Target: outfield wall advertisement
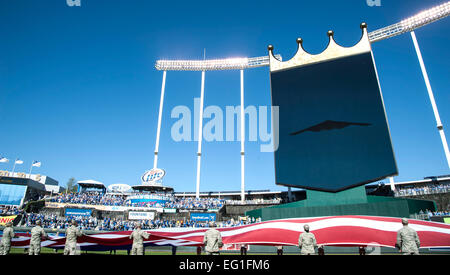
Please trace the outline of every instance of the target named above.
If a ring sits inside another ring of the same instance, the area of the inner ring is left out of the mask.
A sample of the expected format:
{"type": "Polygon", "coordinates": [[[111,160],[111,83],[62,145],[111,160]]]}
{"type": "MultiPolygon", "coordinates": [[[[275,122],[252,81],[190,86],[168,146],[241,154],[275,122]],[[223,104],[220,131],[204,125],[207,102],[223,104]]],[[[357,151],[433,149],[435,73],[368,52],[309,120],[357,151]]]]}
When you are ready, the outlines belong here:
{"type": "Polygon", "coordinates": [[[116,206],[94,205],[81,204],[61,203],[51,202],[47,202],[46,201],[45,206],[49,208],[86,208],[93,209],[101,211],[117,211],[121,212],[126,211],[155,211],[159,213],[163,213],[164,212],[164,208],[154,207],[136,207],[116,206]]]}
{"type": "Polygon", "coordinates": [[[216,221],[216,213],[190,213],[190,220],[200,222],[207,222],[216,221]]]}
{"type": "Polygon", "coordinates": [[[128,214],[128,219],[131,220],[153,220],[155,217],[155,212],[144,212],[134,211],[130,211],[128,214]]]}

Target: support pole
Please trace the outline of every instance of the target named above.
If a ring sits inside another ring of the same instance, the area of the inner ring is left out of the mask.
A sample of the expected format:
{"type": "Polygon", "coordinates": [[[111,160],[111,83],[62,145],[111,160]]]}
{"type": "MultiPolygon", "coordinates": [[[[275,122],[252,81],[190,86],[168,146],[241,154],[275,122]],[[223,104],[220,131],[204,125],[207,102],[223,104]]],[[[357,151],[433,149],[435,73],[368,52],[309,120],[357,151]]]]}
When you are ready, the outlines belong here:
{"type": "Polygon", "coordinates": [[[155,148],[154,155],[154,163],[153,168],[157,168],[158,156],[159,145],[160,133],[162,117],[163,108],[164,100],[165,89],[166,75],[166,71],[163,71],[163,75],[162,86],[161,90],[160,103],[158,119],[157,132],[155,148]]]}
{"type": "Polygon", "coordinates": [[[245,141],[245,122],[244,101],[244,70],[241,70],[241,201],[244,202],[245,200],[245,149],[244,145],[245,141]]]}
{"type": "Polygon", "coordinates": [[[196,198],[199,198],[200,181],[201,155],[201,150],[202,140],[203,132],[202,134],[203,122],[203,112],[204,92],[205,72],[206,71],[202,71],[201,84],[200,108],[199,117],[199,123],[198,142],[197,163],[197,168],[196,189],[196,198]]]}
{"type": "Polygon", "coordinates": [[[443,128],[442,122],[441,122],[437,107],[431,87],[426,69],[423,60],[419,46],[415,35],[414,31],[411,31],[411,35],[414,45],[418,58],[422,72],[426,86],[431,103],[436,121],[438,130],[441,138],[448,165],[449,169],[450,167],[450,154],[449,149],[443,128]]]}
{"type": "Polygon", "coordinates": [[[395,187],[394,178],[393,177],[389,177],[390,185],[392,191],[395,191],[395,187]]]}
{"type": "Polygon", "coordinates": [[[240,126],[241,132],[241,153],[240,151],[241,157],[241,201],[244,202],[245,200],[245,149],[244,145],[245,141],[245,122],[244,101],[244,72],[241,68],[240,73],[240,95],[241,103],[240,122],[241,128],[240,126]]]}

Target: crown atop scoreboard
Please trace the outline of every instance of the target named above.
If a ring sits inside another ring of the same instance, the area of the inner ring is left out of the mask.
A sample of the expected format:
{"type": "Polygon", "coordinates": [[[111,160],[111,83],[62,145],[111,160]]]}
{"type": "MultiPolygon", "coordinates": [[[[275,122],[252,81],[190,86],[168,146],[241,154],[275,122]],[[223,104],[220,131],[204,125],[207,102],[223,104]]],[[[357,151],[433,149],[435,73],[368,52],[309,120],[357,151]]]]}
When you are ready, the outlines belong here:
{"type": "Polygon", "coordinates": [[[361,23],[362,35],[359,42],[351,47],[343,47],[334,42],[332,30],[328,32],[329,42],[327,48],[321,53],[313,55],[303,49],[301,39],[297,39],[298,49],[294,57],[283,63],[273,55],[273,46],[269,46],[271,93],[273,106],[279,106],[278,133],[274,138],[274,144],[278,144],[274,159],[276,184],[319,191],[338,192],[379,180],[398,174],[382,96],[366,25],[361,23]]]}
{"type": "Polygon", "coordinates": [[[327,61],[332,59],[355,55],[371,51],[371,48],[367,30],[367,23],[361,23],[360,27],[362,31],[362,35],[360,41],[355,45],[351,47],[343,47],[337,44],[333,38],[334,32],[330,30],[327,34],[329,38],[329,42],[327,48],[321,53],[313,55],[305,51],[303,47],[303,39],[297,37],[297,52],[291,59],[283,62],[276,58],[273,52],[274,48],[272,44],[268,46],[270,65],[270,71],[274,72],[295,67],[302,66],[327,61]]]}

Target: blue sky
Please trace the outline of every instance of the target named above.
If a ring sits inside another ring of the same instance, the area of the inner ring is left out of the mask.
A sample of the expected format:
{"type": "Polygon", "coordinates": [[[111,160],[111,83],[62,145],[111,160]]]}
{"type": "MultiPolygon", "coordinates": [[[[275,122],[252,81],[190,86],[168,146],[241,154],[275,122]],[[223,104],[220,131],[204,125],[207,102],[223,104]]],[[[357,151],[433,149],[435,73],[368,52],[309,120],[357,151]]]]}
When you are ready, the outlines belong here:
{"type": "MultiPolygon", "coordinates": [[[[422,10],[445,2],[440,0],[398,1],[381,0],[381,7],[369,7],[364,0],[340,1],[181,1],[81,0],[81,7],[69,7],[65,0],[0,1],[0,155],[13,160],[18,157],[25,162],[15,170],[27,172],[33,160],[41,160],[42,166],[32,171],[54,177],[64,186],[69,178],[99,180],[107,185],[115,183],[138,184],[144,171],[152,168],[162,74],[153,67],[157,59],[201,59],[205,48],[207,58],[266,56],[268,44],[273,44],[286,61],[296,52],[296,37],[303,37],[305,49],[312,53],[319,53],[327,46],[327,30],[334,29],[336,41],[345,46],[353,46],[360,38],[359,24],[366,21],[369,31],[395,23],[422,10]]],[[[398,181],[419,179],[425,176],[450,174],[410,34],[404,34],[372,45],[378,71],[399,172],[398,181]]],[[[165,185],[173,186],[178,191],[195,191],[197,142],[174,142],[169,134],[175,120],[169,116],[174,106],[183,105],[193,108],[194,97],[199,97],[201,74],[197,72],[168,72],[158,166],[166,170],[165,185]]],[[[448,50],[450,22],[448,18],[422,28],[416,32],[445,129],[449,129],[450,117],[448,83],[450,54],[448,50]]],[[[200,191],[240,190],[240,143],[236,142],[204,142],[200,191]]],[[[246,187],[250,190],[261,189],[286,190],[274,184],[273,153],[260,153],[258,142],[246,142],[246,187]]],[[[205,106],[216,105],[222,108],[239,105],[239,71],[206,72],[205,106]]],[[[245,105],[270,106],[269,69],[265,67],[245,71],[245,105]]],[[[11,170],[13,164],[0,164],[0,170],[11,170]]]]}

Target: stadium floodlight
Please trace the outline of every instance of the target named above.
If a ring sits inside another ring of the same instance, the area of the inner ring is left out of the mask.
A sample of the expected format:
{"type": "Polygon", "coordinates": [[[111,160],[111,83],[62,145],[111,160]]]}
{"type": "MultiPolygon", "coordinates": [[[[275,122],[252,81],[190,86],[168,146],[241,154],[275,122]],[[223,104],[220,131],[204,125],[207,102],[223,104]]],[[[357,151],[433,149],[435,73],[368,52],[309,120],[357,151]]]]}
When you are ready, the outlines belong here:
{"type": "Polygon", "coordinates": [[[416,15],[403,20],[401,22],[379,29],[369,33],[369,39],[372,43],[415,30],[416,29],[446,17],[450,14],[450,1],[445,3],[427,10],[421,12],[416,15]]]}
{"type": "MultiPolygon", "coordinates": [[[[243,85],[243,70],[251,68],[269,66],[270,60],[269,56],[251,57],[244,57],[202,60],[160,60],[156,61],[155,68],[163,72],[163,79],[161,91],[161,97],[158,121],[157,135],[155,148],[154,167],[156,168],[158,159],[159,141],[165,87],[166,75],[167,71],[202,71],[201,92],[201,113],[203,110],[203,101],[204,91],[205,71],[230,70],[241,70],[241,126],[243,130],[245,126],[244,116],[242,114],[244,106],[243,98],[244,92],[243,85]]],[[[414,30],[423,26],[447,17],[450,13],[450,0],[445,3],[421,12],[397,23],[368,33],[369,42],[373,43],[408,32],[412,35],[414,30]]],[[[199,198],[200,194],[200,172],[202,132],[202,115],[200,115],[199,137],[198,141],[197,162],[196,197],[199,198]]],[[[245,156],[243,137],[241,139],[241,200],[244,201],[245,197],[244,154],[245,156]]],[[[450,155],[436,106],[435,114],[438,126],[444,146],[448,162],[450,168],[450,155]]],[[[427,87],[433,104],[435,104],[432,95],[431,89],[428,82],[427,87]]],[[[427,77],[425,70],[420,57],[419,58],[425,78],[427,77]]],[[[395,183],[391,177],[391,188],[395,188],[395,183]]],[[[274,55],[278,60],[282,61],[281,55],[274,55]]],[[[417,45],[416,50],[420,56],[420,53],[417,45]]]]}
{"type": "MultiPolygon", "coordinates": [[[[244,58],[234,58],[203,60],[158,60],[155,65],[156,70],[169,71],[198,71],[221,70],[238,70],[258,67],[269,66],[269,56],[260,56],[262,57],[244,58]]],[[[377,42],[388,38],[412,31],[423,26],[444,18],[450,14],[450,0],[448,2],[421,12],[416,15],[403,20],[398,23],[373,31],[368,34],[370,43],[377,42]]],[[[277,59],[281,60],[281,55],[276,55],[277,59]]]]}
{"type": "MultiPolygon", "coordinates": [[[[269,64],[269,56],[263,56],[261,57],[257,57],[249,58],[245,57],[239,58],[211,59],[213,60],[158,60],[155,66],[157,70],[168,71],[199,71],[222,70],[240,70],[250,68],[265,66],[269,64]]],[[[281,60],[281,55],[275,56],[281,60]]]]}

